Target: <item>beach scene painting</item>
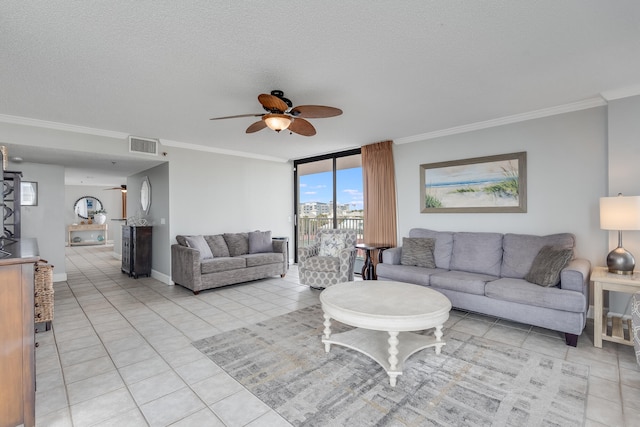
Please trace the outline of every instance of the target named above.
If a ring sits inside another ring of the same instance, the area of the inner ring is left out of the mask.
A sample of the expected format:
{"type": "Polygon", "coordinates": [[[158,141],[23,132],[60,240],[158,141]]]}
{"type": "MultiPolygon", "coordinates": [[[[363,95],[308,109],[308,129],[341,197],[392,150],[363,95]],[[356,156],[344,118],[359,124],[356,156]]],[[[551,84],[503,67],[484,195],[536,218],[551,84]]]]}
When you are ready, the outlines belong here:
{"type": "Polygon", "coordinates": [[[425,213],[464,212],[515,212],[519,213],[526,212],[526,152],[507,154],[427,164],[420,165],[421,191],[421,212],[425,213]]]}

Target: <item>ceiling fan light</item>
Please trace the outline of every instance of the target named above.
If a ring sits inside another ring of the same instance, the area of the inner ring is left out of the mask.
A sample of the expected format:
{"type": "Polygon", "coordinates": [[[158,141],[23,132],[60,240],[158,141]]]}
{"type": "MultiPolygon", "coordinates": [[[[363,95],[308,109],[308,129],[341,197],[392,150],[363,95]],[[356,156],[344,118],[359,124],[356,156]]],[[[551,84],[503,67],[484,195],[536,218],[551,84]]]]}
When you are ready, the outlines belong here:
{"type": "Polygon", "coordinates": [[[292,121],[290,117],[284,114],[270,113],[272,114],[266,114],[263,118],[264,121],[269,128],[277,132],[288,128],[292,121]]]}

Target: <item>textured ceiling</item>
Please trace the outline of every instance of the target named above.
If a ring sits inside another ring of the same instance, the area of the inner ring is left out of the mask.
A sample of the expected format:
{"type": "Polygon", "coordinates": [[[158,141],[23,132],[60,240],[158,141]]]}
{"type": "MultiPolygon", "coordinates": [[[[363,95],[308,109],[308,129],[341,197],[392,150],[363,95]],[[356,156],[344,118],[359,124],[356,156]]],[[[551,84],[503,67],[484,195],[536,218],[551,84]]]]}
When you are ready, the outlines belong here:
{"type": "Polygon", "coordinates": [[[594,98],[605,92],[640,86],[640,4],[637,0],[437,1],[210,1],[15,1],[1,1],[0,6],[0,115],[9,115],[119,132],[153,138],[283,159],[299,158],[349,148],[387,139],[409,138],[413,136],[594,98]],[[341,117],[309,120],[317,127],[317,136],[307,137],[264,130],[251,135],[243,132],[256,118],[209,121],[210,117],[263,112],[256,95],[280,88],[295,104],[331,105],[345,110],[341,117]]]}

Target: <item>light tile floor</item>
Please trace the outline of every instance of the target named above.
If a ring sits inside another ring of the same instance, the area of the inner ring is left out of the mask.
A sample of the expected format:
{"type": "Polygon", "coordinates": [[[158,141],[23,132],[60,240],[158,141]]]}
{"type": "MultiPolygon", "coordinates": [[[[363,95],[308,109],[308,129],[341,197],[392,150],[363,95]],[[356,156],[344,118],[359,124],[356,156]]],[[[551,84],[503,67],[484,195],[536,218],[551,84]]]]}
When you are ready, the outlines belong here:
{"type": "MultiPolygon", "coordinates": [[[[318,303],[318,292],[298,284],[297,268],[293,265],[286,277],[270,279],[203,292],[198,296],[179,286],[168,286],[156,280],[146,278],[132,279],[121,273],[119,261],[112,257],[112,247],[67,247],[67,282],[55,283],[55,317],[52,331],[37,333],[36,368],[37,373],[36,416],[38,426],[251,426],[288,426],[286,422],[190,345],[192,341],[318,303]]],[[[587,426],[637,426],[640,419],[640,372],[631,347],[606,342],[603,349],[595,349],[592,344],[593,321],[589,322],[576,348],[566,346],[561,335],[556,332],[466,312],[453,311],[444,329],[449,328],[590,366],[587,426]]]]}

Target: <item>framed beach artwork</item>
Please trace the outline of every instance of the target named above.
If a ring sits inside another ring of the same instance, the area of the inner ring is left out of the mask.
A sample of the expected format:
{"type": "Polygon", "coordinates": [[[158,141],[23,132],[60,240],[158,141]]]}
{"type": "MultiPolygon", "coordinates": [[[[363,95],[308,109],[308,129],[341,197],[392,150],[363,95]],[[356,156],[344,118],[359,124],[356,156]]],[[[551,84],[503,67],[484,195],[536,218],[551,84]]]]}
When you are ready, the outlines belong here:
{"type": "Polygon", "coordinates": [[[427,164],[420,165],[420,204],[422,213],[526,213],[526,152],[514,153],[427,164]]]}

